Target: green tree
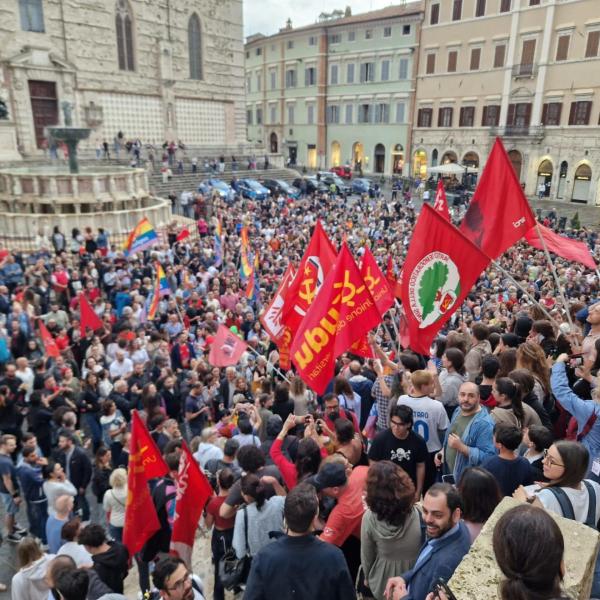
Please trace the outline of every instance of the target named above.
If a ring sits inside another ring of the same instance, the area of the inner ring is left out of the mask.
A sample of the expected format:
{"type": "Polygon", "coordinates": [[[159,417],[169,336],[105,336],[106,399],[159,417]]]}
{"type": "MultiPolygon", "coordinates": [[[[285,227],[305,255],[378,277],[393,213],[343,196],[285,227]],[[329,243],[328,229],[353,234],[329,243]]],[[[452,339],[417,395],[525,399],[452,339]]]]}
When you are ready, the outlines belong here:
{"type": "Polygon", "coordinates": [[[581,229],[581,225],[579,216],[578,212],[578,210],[572,218],[570,222],[572,228],[577,230],[581,229]]]}
{"type": "Polygon", "coordinates": [[[434,304],[438,290],[443,287],[447,280],[449,272],[448,266],[444,262],[437,261],[425,271],[420,281],[419,294],[419,300],[422,306],[423,312],[422,317],[423,321],[434,309],[434,304]]]}

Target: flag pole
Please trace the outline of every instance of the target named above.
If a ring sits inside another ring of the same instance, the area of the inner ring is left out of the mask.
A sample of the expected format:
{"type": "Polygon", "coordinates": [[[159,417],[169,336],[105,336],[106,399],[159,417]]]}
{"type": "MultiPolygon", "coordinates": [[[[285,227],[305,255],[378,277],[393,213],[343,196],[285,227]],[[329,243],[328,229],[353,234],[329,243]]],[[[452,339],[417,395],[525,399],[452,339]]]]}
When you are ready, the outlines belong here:
{"type": "Polygon", "coordinates": [[[548,263],[551,269],[552,274],[556,284],[558,292],[560,296],[563,303],[568,321],[572,331],[573,331],[573,324],[570,313],[568,304],[565,296],[560,284],[556,270],[550,255],[538,221],[536,219],[536,228],[537,234],[542,244],[546,257],[548,263]]]}
{"type": "Polygon", "coordinates": [[[540,309],[548,318],[552,322],[558,327],[559,323],[552,317],[545,307],[529,294],[525,288],[505,269],[496,261],[492,261],[492,264],[504,274],[513,284],[517,286],[530,301],[537,305],[540,309]]]}
{"type": "MultiPolygon", "coordinates": [[[[291,384],[291,380],[286,377],[280,369],[279,369],[272,363],[267,359],[267,365],[270,365],[274,371],[280,375],[284,380],[290,384],[291,384]]],[[[249,350],[258,357],[266,358],[252,347],[250,344],[247,344],[247,349],[249,350]]]]}

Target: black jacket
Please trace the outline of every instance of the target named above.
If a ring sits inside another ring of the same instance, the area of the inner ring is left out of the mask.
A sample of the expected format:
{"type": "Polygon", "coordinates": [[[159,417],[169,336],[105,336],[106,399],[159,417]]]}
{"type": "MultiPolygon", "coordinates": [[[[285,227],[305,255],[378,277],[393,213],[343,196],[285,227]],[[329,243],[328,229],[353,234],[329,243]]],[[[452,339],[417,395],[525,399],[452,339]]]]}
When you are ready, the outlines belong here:
{"type": "Polygon", "coordinates": [[[297,537],[285,536],[263,547],[253,559],[251,568],[243,600],[280,600],[284,598],[291,598],[298,600],[351,600],[356,598],[354,586],[342,551],[334,545],[323,542],[312,535],[297,537]]]}
{"type": "Polygon", "coordinates": [[[109,542],[110,549],[105,552],[99,554],[93,555],[94,568],[100,579],[112,590],[116,593],[122,594],[124,589],[123,582],[127,575],[128,569],[129,554],[125,546],[119,543],[120,542],[109,542]]]}
{"type": "Polygon", "coordinates": [[[78,446],[74,446],[70,461],[69,469],[67,469],[67,460],[65,452],[59,452],[57,459],[63,467],[65,473],[69,473],[71,482],[77,489],[86,488],[91,480],[92,472],[92,465],[90,460],[85,451],[78,446]]]}

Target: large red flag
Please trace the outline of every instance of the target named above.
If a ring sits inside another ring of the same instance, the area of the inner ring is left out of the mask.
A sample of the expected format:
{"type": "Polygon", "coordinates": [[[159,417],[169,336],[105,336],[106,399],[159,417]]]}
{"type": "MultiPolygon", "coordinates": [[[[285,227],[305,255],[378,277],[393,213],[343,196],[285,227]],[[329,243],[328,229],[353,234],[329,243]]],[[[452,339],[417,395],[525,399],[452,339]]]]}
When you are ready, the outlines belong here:
{"type": "Polygon", "coordinates": [[[361,263],[360,272],[376,304],[377,308],[382,316],[394,305],[394,298],[392,289],[386,278],[383,274],[369,248],[366,246],[361,263]]]}
{"type": "MultiPolygon", "coordinates": [[[[538,223],[541,234],[548,250],[559,256],[568,260],[582,264],[590,269],[595,270],[597,266],[588,246],[583,242],[565,237],[538,223]]],[[[530,245],[543,251],[544,247],[536,227],[534,227],[526,233],[525,238],[530,245]]]]}
{"type": "Polygon", "coordinates": [[[223,325],[219,325],[217,332],[211,346],[208,359],[210,365],[218,367],[224,367],[236,365],[247,348],[247,344],[229,329],[223,325]]]}
{"type": "Polygon", "coordinates": [[[381,317],[374,300],[350,252],[344,243],[335,263],[325,280],[317,298],[310,307],[293,341],[291,349],[292,359],[304,381],[319,394],[323,393],[333,375],[335,359],[370,330],[381,322],[381,317]]]}
{"type": "Polygon", "coordinates": [[[535,217],[519,183],[513,167],[501,140],[497,138],[488,159],[468,209],[460,227],[461,233],[473,242],[491,259],[495,259],[524,236],[535,224],[535,217]]]}
{"type": "Polygon", "coordinates": [[[445,191],[442,179],[441,178],[438,182],[433,208],[449,221],[451,220],[450,217],[446,194],[445,191]]]}
{"type": "Polygon", "coordinates": [[[123,535],[123,543],[128,548],[130,555],[137,553],[161,526],[152,499],[148,485],[148,480],[166,475],[168,468],[157,446],[135,410],[132,413],[132,419],[129,462],[128,467],[128,494],[125,511],[125,519],[123,535]]]}
{"type": "Polygon", "coordinates": [[[331,269],[336,259],[336,252],[319,221],[317,221],[312,237],[299,265],[294,278],[290,283],[283,307],[283,323],[290,329],[291,337],[294,337],[303,319],[331,269]]]}
{"type": "Polygon", "coordinates": [[[182,445],[177,481],[175,513],[173,524],[170,545],[171,551],[176,552],[184,561],[189,569],[191,569],[191,560],[196,530],[205,505],[213,493],[212,487],[194,459],[184,441],[182,445]]]}
{"type": "Polygon", "coordinates": [[[416,352],[427,355],[432,341],[440,329],[460,306],[476,281],[489,262],[488,257],[430,206],[425,204],[414,229],[406,259],[403,268],[402,295],[404,299],[403,306],[407,320],[410,339],[410,347],[416,352]]]}
{"type": "Polygon", "coordinates": [[[40,335],[43,345],[45,353],[47,356],[56,358],[60,355],[60,351],[57,345],[55,340],[48,330],[43,321],[40,318],[39,323],[39,327],[40,335]]]}
{"type": "Polygon", "coordinates": [[[80,319],[80,332],[82,337],[85,337],[86,333],[86,328],[90,328],[94,331],[103,327],[103,322],[93,310],[84,294],[80,292],[79,297],[80,319]]]}

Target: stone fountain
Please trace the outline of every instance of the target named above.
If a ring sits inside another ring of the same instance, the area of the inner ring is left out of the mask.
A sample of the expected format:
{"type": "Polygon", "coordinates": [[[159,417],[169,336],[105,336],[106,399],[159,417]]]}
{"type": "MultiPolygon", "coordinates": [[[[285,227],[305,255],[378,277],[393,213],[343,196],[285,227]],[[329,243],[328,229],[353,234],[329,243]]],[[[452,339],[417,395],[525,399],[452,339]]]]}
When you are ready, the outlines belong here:
{"type": "Polygon", "coordinates": [[[69,151],[69,167],[55,163],[9,166],[0,169],[0,247],[10,247],[31,250],[33,240],[40,234],[49,239],[54,226],[58,226],[67,236],[73,228],[101,227],[110,233],[112,242],[121,241],[144,216],[157,228],[167,225],[172,219],[170,200],[150,195],[147,173],[143,168],[116,166],[97,160],[79,165],[76,147],[79,141],[89,136],[91,129],[74,127],[72,123],[72,107],[70,103],[62,102],[65,126],[48,127],[48,134],[56,140],[64,141],[69,151]]]}
{"type": "Polygon", "coordinates": [[[69,169],[70,173],[79,173],[79,166],[77,156],[77,146],[80,141],[88,138],[92,129],[74,127],[72,121],[72,104],[65,100],[61,105],[64,117],[64,126],[55,126],[47,128],[49,136],[55,140],[64,142],[67,145],[69,158],[69,169]]]}

